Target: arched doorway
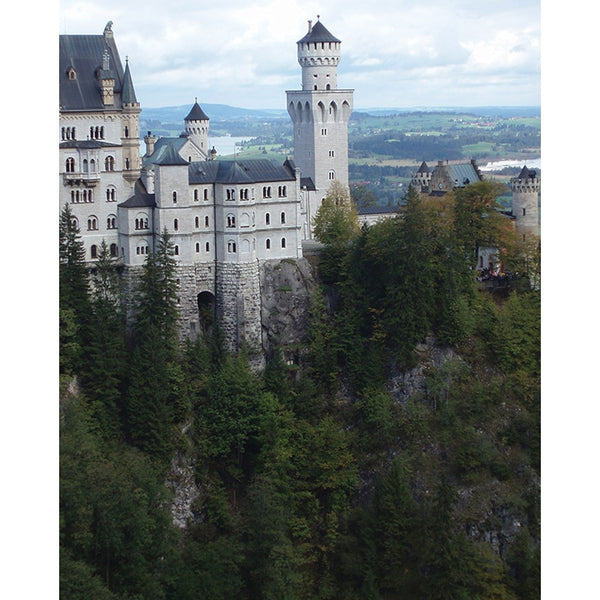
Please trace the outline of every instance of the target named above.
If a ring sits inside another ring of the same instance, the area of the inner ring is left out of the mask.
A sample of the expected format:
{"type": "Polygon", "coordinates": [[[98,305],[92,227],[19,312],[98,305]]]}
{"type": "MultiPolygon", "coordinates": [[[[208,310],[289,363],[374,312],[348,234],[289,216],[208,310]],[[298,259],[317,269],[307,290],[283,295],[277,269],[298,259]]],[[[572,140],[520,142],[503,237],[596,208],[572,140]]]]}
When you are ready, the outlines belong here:
{"type": "Polygon", "coordinates": [[[198,312],[199,316],[200,331],[204,334],[211,333],[214,321],[215,302],[215,298],[213,294],[207,291],[200,292],[197,297],[198,312]]]}

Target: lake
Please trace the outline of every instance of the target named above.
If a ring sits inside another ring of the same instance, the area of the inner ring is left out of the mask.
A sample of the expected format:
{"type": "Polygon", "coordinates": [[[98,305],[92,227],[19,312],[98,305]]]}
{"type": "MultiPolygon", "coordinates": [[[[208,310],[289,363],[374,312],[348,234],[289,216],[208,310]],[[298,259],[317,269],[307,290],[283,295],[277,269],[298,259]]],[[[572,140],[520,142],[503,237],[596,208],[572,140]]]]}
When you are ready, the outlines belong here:
{"type": "Polygon", "coordinates": [[[233,155],[235,151],[235,146],[245,141],[253,139],[252,137],[216,136],[212,137],[209,136],[208,145],[208,149],[216,148],[218,158],[225,156],[233,155]]]}

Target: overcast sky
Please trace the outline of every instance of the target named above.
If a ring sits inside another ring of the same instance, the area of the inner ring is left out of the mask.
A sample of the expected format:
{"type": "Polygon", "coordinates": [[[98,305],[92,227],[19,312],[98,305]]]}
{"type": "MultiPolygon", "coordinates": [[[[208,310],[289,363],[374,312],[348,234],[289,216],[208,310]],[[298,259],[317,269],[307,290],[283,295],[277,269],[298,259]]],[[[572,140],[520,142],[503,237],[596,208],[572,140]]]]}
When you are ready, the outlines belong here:
{"type": "Polygon", "coordinates": [[[342,59],[338,68],[338,87],[354,89],[355,108],[388,107],[507,105],[540,105],[540,0],[373,0],[369,2],[349,0],[229,0],[222,4],[217,0],[62,0],[59,5],[60,34],[101,34],[107,22],[111,21],[122,61],[128,56],[139,102],[147,107],[189,104],[197,97],[199,103],[222,104],[251,108],[285,108],[285,90],[300,89],[300,67],[297,62],[296,42],[306,34],[308,20],[317,21],[317,15],[328,30],[342,41],[342,59]]]}

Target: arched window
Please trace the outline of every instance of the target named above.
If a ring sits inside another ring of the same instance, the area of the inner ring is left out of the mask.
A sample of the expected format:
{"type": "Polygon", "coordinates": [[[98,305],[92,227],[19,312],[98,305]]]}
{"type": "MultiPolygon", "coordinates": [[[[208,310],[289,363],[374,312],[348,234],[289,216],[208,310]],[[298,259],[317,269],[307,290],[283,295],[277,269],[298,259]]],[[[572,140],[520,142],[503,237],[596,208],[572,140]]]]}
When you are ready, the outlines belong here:
{"type": "Polygon", "coordinates": [[[208,189],[205,188],[203,191],[203,198],[204,200],[208,200],[208,189]]]}
{"type": "Polygon", "coordinates": [[[210,243],[208,242],[206,242],[205,246],[205,250],[206,252],[210,252],[210,243]]]}
{"type": "Polygon", "coordinates": [[[210,217],[206,216],[205,215],[204,222],[205,227],[209,227],[209,218],[210,217]]]}
{"type": "Polygon", "coordinates": [[[179,254],[179,247],[180,246],[176,245],[174,247],[174,254],[178,256],[179,254]]]}
{"type": "Polygon", "coordinates": [[[265,242],[265,246],[267,250],[270,250],[271,246],[271,243],[270,239],[267,238],[265,242]]]}
{"type": "Polygon", "coordinates": [[[107,156],[105,160],[105,170],[108,171],[114,171],[114,157],[110,156],[107,156]]]}
{"type": "Polygon", "coordinates": [[[116,189],[113,187],[108,187],[106,191],[106,201],[108,202],[112,202],[116,201],[116,189]]]}
{"type": "Polygon", "coordinates": [[[199,228],[199,218],[197,215],[195,218],[195,228],[199,228]]]}
{"type": "Polygon", "coordinates": [[[113,257],[117,257],[118,255],[118,249],[117,244],[114,243],[110,245],[110,256],[113,257]]]}
{"type": "Polygon", "coordinates": [[[331,180],[335,180],[335,171],[331,170],[330,170],[328,174],[328,179],[331,180]]]}
{"type": "Polygon", "coordinates": [[[96,163],[94,159],[91,159],[90,162],[90,172],[95,173],[96,171],[96,163]]]}
{"type": "Polygon", "coordinates": [[[173,227],[175,231],[178,231],[178,219],[174,219],[173,222],[173,227]]]}
{"type": "Polygon", "coordinates": [[[199,253],[200,251],[200,244],[198,241],[195,245],[195,249],[196,253],[199,253]]]}
{"type": "Polygon", "coordinates": [[[67,173],[71,173],[75,172],[75,162],[74,158],[70,157],[66,159],[66,171],[67,173]]]}
{"type": "Polygon", "coordinates": [[[87,159],[83,159],[82,166],[83,164],[83,171],[84,173],[88,173],[88,169],[89,169],[88,165],[88,161],[87,159]]]}
{"type": "Polygon", "coordinates": [[[281,224],[285,224],[286,220],[285,212],[281,212],[281,224]]]}
{"type": "Polygon", "coordinates": [[[87,226],[88,231],[94,231],[98,229],[97,218],[94,216],[92,216],[88,218],[88,228],[87,226]]]}
{"type": "Polygon", "coordinates": [[[266,225],[270,225],[270,213],[266,213],[265,216],[265,223],[266,225]]]}
{"type": "Polygon", "coordinates": [[[236,253],[236,243],[232,241],[229,241],[228,244],[228,252],[231,253],[236,253]]]}
{"type": "Polygon", "coordinates": [[[198,189],[194,189],[193,196],[194,201],[198,201],[199,200],[199,196],[198,189]]]}
{"type": "Polygon", "coordinates": [[[230,228],[234,228],[235,226],[235,216],[233,215],[227,215],[227,227],[230,228]]]}
{"type": "Polygon", "coordinates": [[[130,163],[129,158],[125,158],[125,169],[128,170],[129,170],[130,166],[130,163]]]}
{"type": "Polygon", "coordinates": [[[282,238],[281,241],[281,246],[282,248],[286,248],[286,238],[282,238]]]}
{"type": "Polygon", "coordinates": [[[107,229],[116,229],[117,227],[117,223],[116,216],[114,215],[109,215],[107,218],[107,229]]]}
{"type": "Polygon", "coordinates": [[[128,126],[125,126],[124,129],[124,137],[127,138],[129,137],[129,131],[128,126]]]}
{"type": "Polygon", "coordinates": [[[177,193],[178,192],[174,191],[172,193],[172,200],[175,205],[177,202],[177,193]]]}
{"type": "Polygon", "coordinates": [[[91,253],[91,257],[92,259],[96,259],[97,257],[97,247],[96,245],[92,245],[90,249],[91,253]]]}

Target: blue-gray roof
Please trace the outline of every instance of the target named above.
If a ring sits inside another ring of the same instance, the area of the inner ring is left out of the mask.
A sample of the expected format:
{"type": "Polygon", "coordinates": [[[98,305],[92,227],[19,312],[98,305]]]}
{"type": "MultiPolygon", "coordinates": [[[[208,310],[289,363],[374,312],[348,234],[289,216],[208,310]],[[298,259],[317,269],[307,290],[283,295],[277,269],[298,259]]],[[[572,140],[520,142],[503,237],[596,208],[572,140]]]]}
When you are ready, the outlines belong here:
{"type": "Polygon", "coordinates": [[[449,173],[453,181],[455,187],[462,187],[471,183],[474,183],[481,180],[480,176],[472,163],[462,163],[460,164],[448,165],[449,173]]]}
{"type": "MultiPolygon", "coordinates": [[[[110,109],[120,109],[122,100],[121,96],[124,84],[124,72],[114,38],[111,31],[109,35],[59,35],[59,101],[61,110],[67,111],[98,110],[104,109],[99,78],[102,74],[104,53],[108,51],[109,63],[108,73],[115,78],[115,89],[114,106],[110,109]],[[72,67],[75,71],[75,79],[69,79],[69,72],[72,67]]],[[[125,90],[125,95],[136,97],[129,75],[129,83],[125,90]]]]}
{"type": "Polygon", "coordinates": [[[159,165],[185,165],[189,164],[188,161],[183,158],[173,144],[169,144],[161,147],[158,153],[154,152],[153,157],[156,156],[152,162],[159,165]]]}
{"type": "Polygon", "coordinates": [[[154,148],[153,154],[147,157],[143,157],[142,161],[144,166],[151,164],[167,164],[162,161],[166,155],[172,156],[172,152],[179,154],[183,146],[187,141],[187,137],[179,137],[175,138],[171,137],[161,137],[156,140],[154,148]]]}

